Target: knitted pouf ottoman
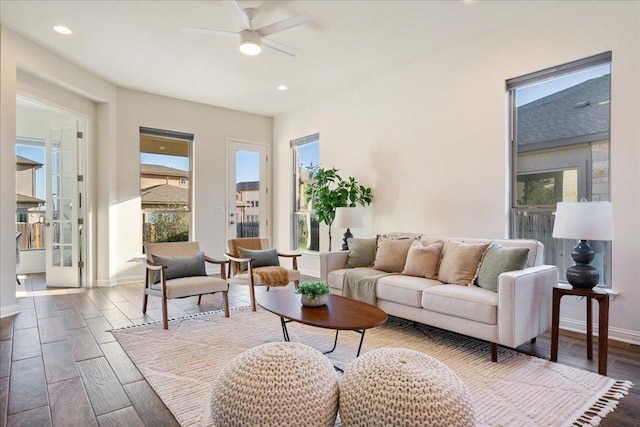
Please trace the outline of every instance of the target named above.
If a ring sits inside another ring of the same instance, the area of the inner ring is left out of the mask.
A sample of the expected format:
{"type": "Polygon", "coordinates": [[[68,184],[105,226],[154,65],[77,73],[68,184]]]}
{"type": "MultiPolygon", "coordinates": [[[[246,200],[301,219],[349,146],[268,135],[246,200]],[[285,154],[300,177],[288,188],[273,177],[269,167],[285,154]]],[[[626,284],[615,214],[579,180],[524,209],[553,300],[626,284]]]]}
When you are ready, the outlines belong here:
{"type": "Polygon", "coordinates": [[[336,374],[331,362],[320,352],[304,344],[288,342],[279,342],[261,345],[248,350],[235,357],[222,371],[214,383],[211,401],[211,412],[214,425],[218,427],[239,426],[333,426],[337,417],[339,390],[336,374]]]}
{"type": "Polygon", "coordinates": [[[420,352],[398,348],[382,348],[368,352],[351,362],[345,371],[340,384],[340,395],[339,400],[341,421],[344,427],[363,426],[475,426],[475,413],[467,387],[456,374],[443,363],[420,352]]]}

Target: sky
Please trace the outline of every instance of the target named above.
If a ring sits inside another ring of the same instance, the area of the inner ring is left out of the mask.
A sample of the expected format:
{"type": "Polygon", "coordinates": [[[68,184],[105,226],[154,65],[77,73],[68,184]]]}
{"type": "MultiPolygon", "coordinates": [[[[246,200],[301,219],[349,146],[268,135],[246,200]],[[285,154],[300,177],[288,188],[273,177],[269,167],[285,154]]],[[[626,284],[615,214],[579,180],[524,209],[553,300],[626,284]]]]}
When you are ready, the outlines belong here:
{"type": "Polygon", "coordinates": [[[566,76],[559,77],[549,80],[542,81],[530,86],[517,89],[517,107],[524,105],[541,98],[560,91],[588,80],[610,74],[610,64],[604,64],[599,66],[588,69],[578,73],[574,73],[566,76]]]}

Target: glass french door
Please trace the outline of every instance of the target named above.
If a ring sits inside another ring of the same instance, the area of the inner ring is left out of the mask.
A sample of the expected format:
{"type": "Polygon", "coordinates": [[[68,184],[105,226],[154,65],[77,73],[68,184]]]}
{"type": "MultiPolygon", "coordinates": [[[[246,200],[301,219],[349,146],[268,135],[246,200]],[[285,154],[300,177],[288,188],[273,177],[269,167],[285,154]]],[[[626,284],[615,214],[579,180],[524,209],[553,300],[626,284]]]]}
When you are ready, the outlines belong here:
{"type": "Polygon", "coordinates": [[[46,175],[46,212],[45,216],[46,234],[46,279],[48,286],[78,287],[82,284],[80,278],[81,256],[80,237],[82,222],[79,214],[80,210],[81,194],[79,187],[78,162],[79,141],[82,137],[84,121],[70,120],[58,124],[50,129],[50,138],[45,141],[45,150],[47,168],[46,175]]]}
{"type": "Polygon", "coordinates": [[[228,139],[228,173],[227,180],[228,186],[227,211],[227,238],[246,237],[269,237],[268,230],[268,202],[267,198],[268,190],[267,148],[265,144],[246,142],[228,139]]]}

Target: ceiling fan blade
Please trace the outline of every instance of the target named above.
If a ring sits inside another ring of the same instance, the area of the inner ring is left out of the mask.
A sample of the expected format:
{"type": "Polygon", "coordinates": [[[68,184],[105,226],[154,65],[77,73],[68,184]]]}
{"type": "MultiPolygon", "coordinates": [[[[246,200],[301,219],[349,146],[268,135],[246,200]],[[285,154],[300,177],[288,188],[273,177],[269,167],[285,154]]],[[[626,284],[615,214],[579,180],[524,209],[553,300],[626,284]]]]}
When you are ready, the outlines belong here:
{"type": "Polygon", "coordinates": [[[306,14],[303,14],[288,18],[287,18],[278,22],[264,26],[256,30],[256,31],[263,36],[267,36],[272,34],[278,32],[297,26],[307,23],[311,20],[310,16],[306,14]]]}
{"type": "Polygon", "coordinates": [[[237,33],[225,31],[209,29],[190,27],[181,26],[180,29],[183,32],[196,33],[201,34],[212,35],[216,35],[228,37],[238,38],[239,34],[237,33]]]}
{"type": "Polygon", "coordinates": [[[242,23],[243,27],[249,29],[251,28],[250,23],[245,13],[240,7],[235,0],[223,0],[222,2],[227,9],[234,18],[238,21],[242,23]]]}
{"type": "Polygon", "coordinates": [[[300,50],[293,48],[266,38],[262,38],[261,43],[266,46],[273,49],[289,55],[295,57],[302,53],[300,50]]]}

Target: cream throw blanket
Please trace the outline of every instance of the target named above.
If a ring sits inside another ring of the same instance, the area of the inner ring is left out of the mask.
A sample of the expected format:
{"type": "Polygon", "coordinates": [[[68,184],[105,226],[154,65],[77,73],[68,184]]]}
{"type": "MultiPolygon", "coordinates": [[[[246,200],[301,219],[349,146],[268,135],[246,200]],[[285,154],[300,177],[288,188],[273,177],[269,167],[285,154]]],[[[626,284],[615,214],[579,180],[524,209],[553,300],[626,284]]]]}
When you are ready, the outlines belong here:
{"type": "Polygon", "coordinates": [[[344,274],[343,279],[342,296],[358,300],[372,305],[376,305],[376,296],[375,287],[378,279],[385,276],[393,274],[394,273],[384,273],[377,270],[365,267],[359,267],[357,268],[347,269],[344,274]]]}

